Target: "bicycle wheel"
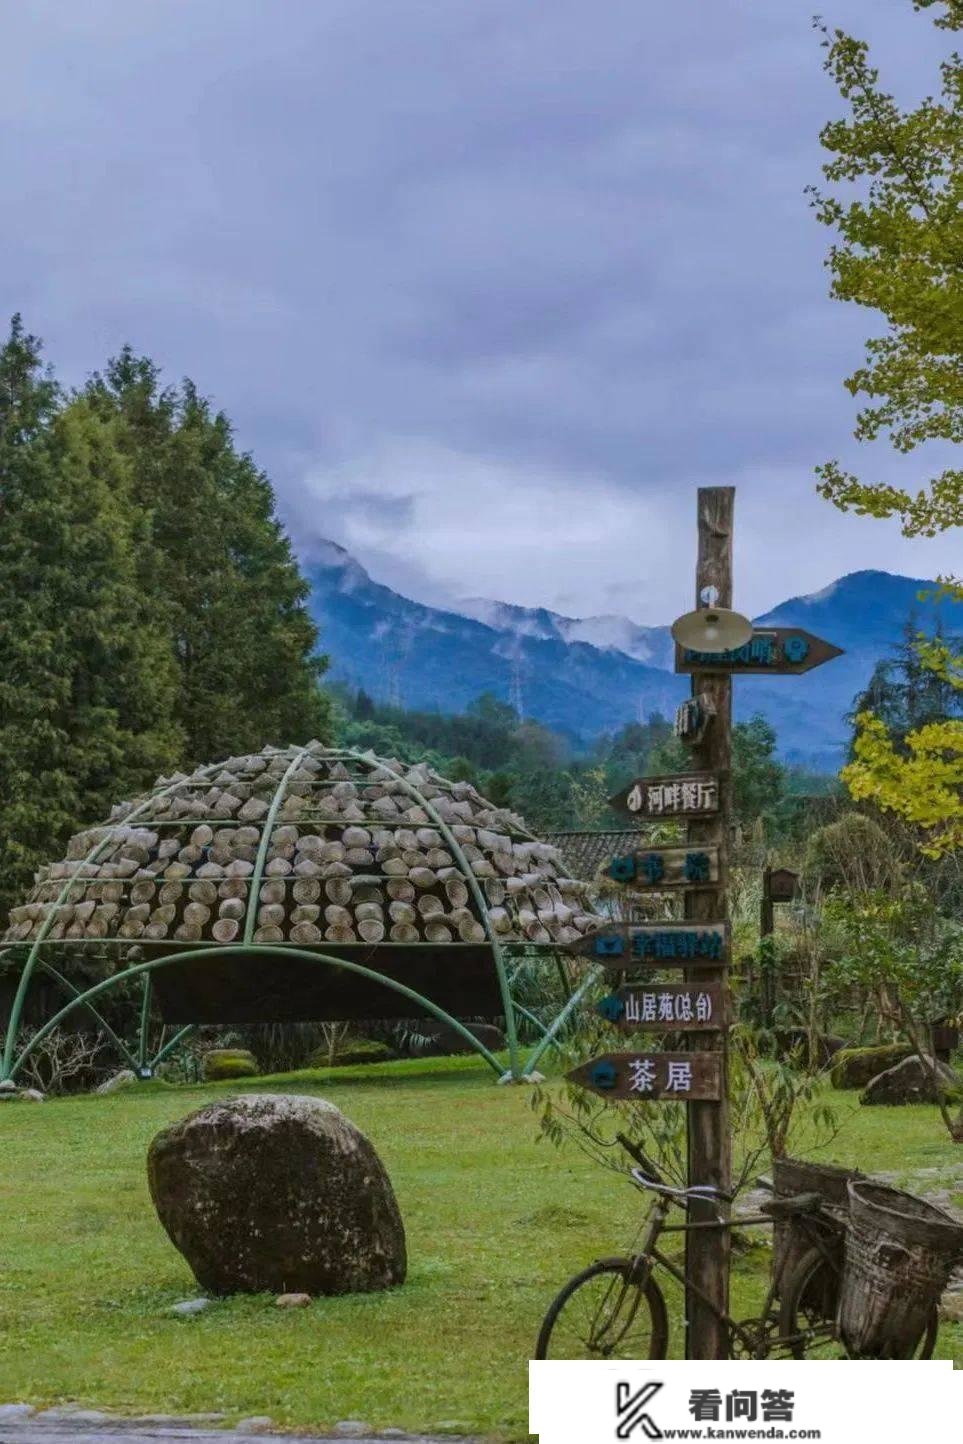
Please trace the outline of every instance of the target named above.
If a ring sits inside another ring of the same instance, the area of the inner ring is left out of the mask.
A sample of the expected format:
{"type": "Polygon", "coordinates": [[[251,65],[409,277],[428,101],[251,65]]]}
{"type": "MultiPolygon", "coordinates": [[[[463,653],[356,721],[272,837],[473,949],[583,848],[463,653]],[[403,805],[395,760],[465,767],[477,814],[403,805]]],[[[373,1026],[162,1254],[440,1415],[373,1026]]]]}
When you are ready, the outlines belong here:
{"type": "Polygon", "coordinates": [[[779,1334],[791,1356],[795,1358],[846,1358],[848,1353],[835,1334],[834,1321],[839,1284],[839,1272],[821,1249],[814,1247],[803,1254],[782,1287],[782,1297],[779,1315],[779,1334]]]}
{"type": "MultiPolygon", "coordinates": [[[[792,1356],[798,1358],[848,1358],[849,1354],[842,1341],[837,1338],[833,1322],[840,1275],[820,1249],[814,1248],[802,1256],[784,1288],[779,1320],[780,1336],[785,1339],[792,1356]]],[[[918,1359],[931,1358],[935,1346],[939,1324],[938,1310],[934,1307],[929,1317],[925,1331],[911,1357],[918,1359]]]]}
{"type": "Polygon", "coordinates": [[[632,1261],[628,1259],[611,1259],[598,1262],[572,1278],[552,1303],[541,1326],[535,1353],[535,1359],[661,1359],[666,1357],[668,1342],[668,1319],[663,1295],[651,1276],[638,1283],[632,1279],[632,1261]]]}

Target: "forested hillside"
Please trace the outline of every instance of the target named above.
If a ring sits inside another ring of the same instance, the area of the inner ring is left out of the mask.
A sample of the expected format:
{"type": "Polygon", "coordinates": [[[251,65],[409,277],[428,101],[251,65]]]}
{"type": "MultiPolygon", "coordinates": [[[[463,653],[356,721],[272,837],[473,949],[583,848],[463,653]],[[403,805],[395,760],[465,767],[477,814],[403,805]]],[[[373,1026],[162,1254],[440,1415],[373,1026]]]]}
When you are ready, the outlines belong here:
{"type": "MultiPolygon", "coordinates": [[[[641,723],[629,723],[575,755],[568,740],[532,719],[521,718],[510,705],[484,693],[460,715],[413,711],[376,703],[367,693],[332,683],[331,690],[337,701],[339,734],[347,745],[410,762],[425,757],[447,777],[473,779],[488,798],[521,812],[533,829],[547,831],[623,826],[625,820],[607,808],[607,799],[638,775],[684,770],[689,763],[685,747],[674,738],[672,722],[657,712],[641,723]]],[[[824,795],[834,787],[834,779],[787,766],[778,759],[776,733],[763,717],[735,725],[733,737],[736,820],[746,830],[758,825],[773,836],[797,825],[801,798],[824,795]]]]}

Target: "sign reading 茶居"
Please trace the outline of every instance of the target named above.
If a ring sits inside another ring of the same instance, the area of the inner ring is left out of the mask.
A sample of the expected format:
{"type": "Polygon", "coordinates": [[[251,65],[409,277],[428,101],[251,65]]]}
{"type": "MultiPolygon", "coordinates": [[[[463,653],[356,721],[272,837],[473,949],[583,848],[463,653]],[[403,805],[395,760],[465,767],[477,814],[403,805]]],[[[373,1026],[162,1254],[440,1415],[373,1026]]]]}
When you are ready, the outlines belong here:
{"type": "Polygon", "coordinates": [[[664,818],[678,818],[682,819],[713,816],[719,811],[719,785],[717,776],[706,772],[637,779],[621,792],[609,799],[609,806],[633,818],[652,820],[664,818]]]}
{"type": "Polygon", "coordinates": [[[589,957],[607,967],[628,970],[637,965],[648,965],[660,967],[727,964],[729,956],[729,930],[726,922],[706,923],[673,921],[641,924],[611,924],[581,938],[566,949],[571,954],[589,957]]]}
{"type": "Polygon", "coordinates": [[[842,649],[800,628],[775,627],[755,629],[749,641],[740,647],[719,653],[702,652],[691,648],[676,647],[675,671],[680,673],[715,672],[739,674],[794,675],[804,673],[841,655],[842,649]]]}
{"type": "Polygon", "coordinates": [[[603,1097],[620,1099],[683,1100],[718,1101],[721,1096],[721,1053],[677,1052],[620,1052],[598,1056],[567,1073],[568,1080],[603,1097]]]}
{"type": "Polygon", "coordinates": [[[719,850],[716,845],[701,847],[677,847],[648,849],[613,857],[606,871],[611,880],[629,885],[635,890],[648,891],[660,891],[673,888],[695,888],[716,886],[719,878],[719,850]]]}
{"type": "Polygon", "coordinates": [[[626,986],[602,999],[596,1010],[610,1022],[627,1030],[672,1031],[719,1031],[728,1025],[726,992],[721,984],[713,982],[694,985],[678,983],[626,986]]]}

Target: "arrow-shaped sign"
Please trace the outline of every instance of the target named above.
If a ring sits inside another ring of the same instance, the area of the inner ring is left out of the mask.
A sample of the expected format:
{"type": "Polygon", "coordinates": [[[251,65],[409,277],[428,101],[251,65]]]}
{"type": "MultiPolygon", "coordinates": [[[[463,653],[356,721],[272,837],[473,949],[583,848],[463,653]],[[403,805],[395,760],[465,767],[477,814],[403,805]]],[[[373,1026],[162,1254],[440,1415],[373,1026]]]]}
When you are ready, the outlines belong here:
{"type": "Polygon", "coordinates": [[[604,997],[597,1005],[597,1012],[614,1026],[630,1031],[680,1032],[685,1031],[719,1031],[727,1027],[729,1022],[727,996],[721,982],[695,984],[683,983],[665,983],[628,985],[604,997]]]}
{"type": "Polygon", "coordinates": [[[842,649],[800,628],[786,627],[756,628],[750,640],[741,647],[720,653],[712,653],[676,646],[675,670],[679,673],[716,672],[736,674],[795,675],[804,673],[843,654],[842,649]]]}
{"type": "Polygon", "coordinates": [[[661,891],[672,888],[695,888],[716,886],[719,876],[719,850],[717,845],[710,844],[705,846],[654,848],[614,856],[605,870],[608,877],[617,882],[629,885],[636,891],[661,891]]]}
{"type": "Polygon", "coordinates": [[[584,936],[565,948],[569,954],[591,958],[607,968],[630,971],[637,966],[672,967],[726,965],[729,957],[729,927],[725,922],[710,923],[668,921],[642,924],[611,924],[584,936]]]}
{"type": "Polygon", "coordinates": [[[567,1073],[568,1080],[603,1097],[639,1101],[666,1101],[683,1100],[718,1101],[721,1096],[721,1053],[654,1053],[616,1053],[601,1055],[567,1073]]]}
{"type": "Polygon", "coordinates": [[[719,780],[716,774],[704,771],[664,776],[637,778],[625,789],[608,800],[610,807],[631,817],[649,820],[664,818],[694,818],[715,816],[718,812],[720,804],[719,780]]]}

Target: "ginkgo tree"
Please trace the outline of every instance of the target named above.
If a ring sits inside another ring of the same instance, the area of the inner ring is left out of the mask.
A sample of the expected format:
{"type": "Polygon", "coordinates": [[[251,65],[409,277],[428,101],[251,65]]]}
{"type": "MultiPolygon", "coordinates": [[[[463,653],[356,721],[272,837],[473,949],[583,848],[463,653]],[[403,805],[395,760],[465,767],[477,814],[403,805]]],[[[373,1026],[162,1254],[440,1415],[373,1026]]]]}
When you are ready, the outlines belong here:
{"type": "MultiPolygon", "coordinates": [[[[827,186],[809,189],[818,219],[836,233],[828,257],[832,297],[876,310],[886,322],[882,333],[866,342],[864,362],[844,384],[862,402],[854,433],[861,442],[887,438],[897,453],[910,453],[927,442],[958,444],[963,438],[963,58],[953,50],[942,60],[937,94],[904,111],[881,86],[866,43],[816,18],[826,53],[824,63],[850,113],[825,125],[820,138],[831,159],[822,167],[827,186]]],[[[952,718],[931,722],[897,741],[870,711],[859,714],[852,760],[842,774],[851,794],[896,813],[921,830],[923,850],[936,857],[963,846],[963,721],[952,718]]],[[[875,517],[896,517],[907,537],[931,537],[963,524],[963,468],[947,466],[912,491],[883,480],[862,480],[832,459],[817,468],[819,492],[841,509],[875,517]]],[[[945,642],[919,638],[920,659],[956,688],[963,691],[963,660],[945,642]]],[[[932,11],[933,24],[947,32],[963,30],[963,0],[909,0],[915,12],[932,11]]],[[[963,603],[963,581],[940,577],[943,593],[963,603]]]]}

